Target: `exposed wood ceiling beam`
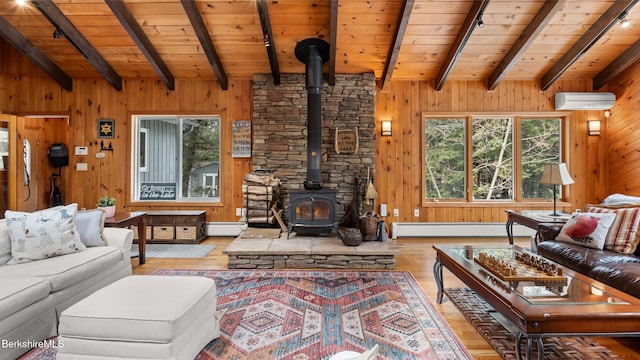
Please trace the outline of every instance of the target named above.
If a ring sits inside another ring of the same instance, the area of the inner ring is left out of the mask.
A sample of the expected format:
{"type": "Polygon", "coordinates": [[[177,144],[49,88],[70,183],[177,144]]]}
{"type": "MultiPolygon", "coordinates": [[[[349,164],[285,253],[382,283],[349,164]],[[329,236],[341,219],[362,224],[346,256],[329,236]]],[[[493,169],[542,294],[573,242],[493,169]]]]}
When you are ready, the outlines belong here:
{"type": "Polygon", "coordinates": [[[226,73],[224,71],[223,66],[218,56],[203,19],[198,9],[196,1],[190,0],[181,0],[181,2],[198,38],[209,61],[220,85],[223,90],[228,90],[228,81],[226,73]]]}
{"type": "Polygon", "coordinates": [[[0,34],[3,38],[26,56],[53,79],[63,88],[68,91],[72,91],[72,78],[67,74],[45,55],[36,47],[3,17],[0,17],[0,34]]]}
{"type": "Polygon", "coordinates": [[[484,11],[490,0],[475,0],[468,14],[463,23],[459,32],[436,77],[434,86],[436,91],[441,90],[446,80],[450,74],[472,33],[476,27],[478,20],[478,16],[484,11]]]}
{"type": "Polygon", "coordinates": [[[385,86],[391,82],[392,75],[394,70],[403,40],[410,16],[413,9],[414,0],[404,0],[400,14],[392,40],[392,42],[381,78],[382,83],[381,88],[385,91],[385,86]]]}
{"type": "Polygon", "coordinates": [[[266,49],[269,61],[273,79],[275,85],[280,85],[281,81],[276,49],[275,46],[275,39],[274,39],[268,10],[266,0],[258,0],[256,4],[262,28],[264,45],[266,49]]]}
{"type": "Polygon", "coordinates": [[[338,0],[331,0],[330,11],[330,35],[329,66],[328,64],[329,70],[327,82],[331,85],[335,85],[335,73],[336,57],[337,35],[337,29],[338,25],[337,23],[339,6],[338,5],[338,0]]]}
{"type": "Polygon", "coordinates": [[[55,28],[60,30],[68,40],[87,60],[116,90],[122,91],[122,79],[106,60],[102,56],[51,0],[38,0],[31,3],[53,24],[55,28]]]}
{"type": "Polygon", "coordinates": [[[604,69],[593,78],[593,89],[597,90],[599,89],[616,76],[640,59],[640,40],[638,40],[613,61],[604,69]]]}
{"type": "Polygon", "coordinates": [[[567,69],[585,53],[614,25],[619,21],[620,16],[629,10],[639,0],[619,0],[614,2],[605,12],[565,54],[560,59],[541,79],[541,88],[543,91],[548,89],[558,78],[562,76],[567,69]]]}
{"type": "Polygon", "coordinates": [[[175,90],[175,82],[174,77],[138,23],[125,4],[120,0],[104,0],[115,15],[150,63],[158,75],[163,81],[169,90],[175,90]]]}
{"type": "Polygon", "coordinates": [[[524,53],[527,49],[553,17],[561,8],[566,0],[547,0],[532,20],[507,53],[500,63],[488,78],[488,89],[493,91],[524,53]]]}

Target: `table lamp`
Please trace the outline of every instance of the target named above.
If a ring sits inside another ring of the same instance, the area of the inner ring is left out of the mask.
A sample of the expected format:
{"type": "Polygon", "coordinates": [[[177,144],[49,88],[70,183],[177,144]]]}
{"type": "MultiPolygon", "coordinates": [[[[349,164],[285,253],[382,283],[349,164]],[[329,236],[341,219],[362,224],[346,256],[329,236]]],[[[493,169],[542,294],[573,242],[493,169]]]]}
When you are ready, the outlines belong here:
{"type": "Polygon", "coordinates": [[[568,171],[565,163],[558,163],[556,164],[544,164],[544,168],[543,173],[539,182],[541,184],[549,184],[553,185],[553,206],[554,204],[553,212],[549,215],[554,216],[560,216],[561,214],[557,212],[557,185],[567,185],[575,183],[568,171]]]}

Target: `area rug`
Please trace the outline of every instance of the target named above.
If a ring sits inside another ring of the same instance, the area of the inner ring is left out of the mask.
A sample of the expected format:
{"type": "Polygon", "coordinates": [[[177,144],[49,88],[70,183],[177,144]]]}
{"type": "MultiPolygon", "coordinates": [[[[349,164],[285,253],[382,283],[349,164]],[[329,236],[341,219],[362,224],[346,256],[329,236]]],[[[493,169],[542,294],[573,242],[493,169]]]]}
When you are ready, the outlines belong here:
{"type": "MultiPolygon", "coordinates": [[[[517,359],[515,344],[517,334],[514,329],[505,328],[497,319],[496,310],[473,291],[467,288],[450,288],[445,290],[447,296],[458,309],[463,313],[465,317],[474,327],[500,355],[505,360],[517,359]]],[[[550,337],[544,339],[544,360],[589,359],[622,359],[592,339],[583,337],[550,337]]],[[[522,349],[524,359],[524,343],[522,349]]]]}
{"type": "MultiPolygon", "coordinates": [[[[376,344],[380,345],[380,359],[401,360],[408,359],[437,359],[444,360],[473,359],[410,272],[396,271],[357,271],[221,270],[157,270],[154,275],[206,276],[215,280],[218,294],[218,314],[220,318],[221,336],[208,344],[198,356],[196,360],[231,359],[271,360],[275,359],[298,360],[326,360],[333,354],[342,350],[363,351],[376,344]]],[[[56,348],[35,349],[21,360],[54,360],[56,348]]]]}
{"type": "MultiPolygon", "coordinates": [[[[216,248],[216,245],[200,244],[146,244],[145,253],[145,258],[202,258],[216,248]]],[[[131,252],[132,252],[132,256],[139,256],[138,248],[138,244],[133,244],[131,252]]]]}

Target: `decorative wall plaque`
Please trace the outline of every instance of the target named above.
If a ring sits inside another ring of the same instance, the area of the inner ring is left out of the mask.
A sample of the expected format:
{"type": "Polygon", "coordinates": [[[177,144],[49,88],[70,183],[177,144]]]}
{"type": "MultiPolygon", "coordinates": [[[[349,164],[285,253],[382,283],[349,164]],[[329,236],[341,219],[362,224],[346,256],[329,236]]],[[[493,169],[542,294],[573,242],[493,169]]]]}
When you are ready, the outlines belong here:
{"type": "Polygon", "coordinates": [[[358,141],[358,128],[342,130],[336,127],[335,134],[335,149],[337,154],[348,154],[357,153],[359,144],[358,141]]]}
{"type": "Polygon", "coordinates": [[[235,158],[247,158],[251,157],[251,121],[247,120],[242,120],[238,121],[232,121],[232,156],[235,158]]]}
{"type": "Polygon", "coordinates": [[[108,139],[115,138],[115,123],[114,119],[102,118],[98,118],[98,136],[96,136],[100,139],[108,139]]]}

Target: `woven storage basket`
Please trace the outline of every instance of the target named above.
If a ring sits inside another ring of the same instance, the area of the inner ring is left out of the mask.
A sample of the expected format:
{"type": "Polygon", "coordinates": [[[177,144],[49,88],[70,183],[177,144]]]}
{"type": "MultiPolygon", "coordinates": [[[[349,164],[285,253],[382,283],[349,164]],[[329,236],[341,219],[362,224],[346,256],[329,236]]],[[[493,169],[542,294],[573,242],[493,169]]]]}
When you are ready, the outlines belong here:
{"type": "Polygon", "coordinates": [[[360,227],[363,237],[363,241],[378,241],[378,221],[379,221],[377,217],[369,216],[364,216],[360,218],[360,227]]]}

